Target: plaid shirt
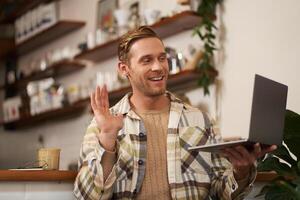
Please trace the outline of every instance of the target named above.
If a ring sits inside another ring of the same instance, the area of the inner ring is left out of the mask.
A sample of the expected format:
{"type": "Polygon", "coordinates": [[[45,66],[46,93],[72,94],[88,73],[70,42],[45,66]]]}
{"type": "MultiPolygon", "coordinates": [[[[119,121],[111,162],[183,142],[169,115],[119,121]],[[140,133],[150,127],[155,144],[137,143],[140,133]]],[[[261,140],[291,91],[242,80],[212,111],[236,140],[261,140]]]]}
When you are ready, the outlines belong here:
{"type": "MultiPolygon", "coordinates": [[[[238,185],[234,177],[232,166],[227,159],[218,155],[205,152],[193,151],[188,151],[189,146],[190,147],[207,143],[214,143],[221,138],[214,133],[212,125],[206,115],[197,109],[185,104],[167,91],[166,95],[170,97],[171,103],[167,137],[167,164],[168,180],[172,199],[180,200],[191,199],[231,199],[231,194],[238,189],[238,185]]],[[[104,183],[103,170],[100,162],[105,150],[99,143],[96,135],[100,132],[94,118],[88,128],[83,141],[80,154],[79,165],[80,170],[75,182],[74,194],[79,199],[134,199],[141,188],[145,172],[147,134],[143,123],[139,116],[130,108],[129,99],[129,93],[123,99],[110,109],[113,114],[120,113],[125,114],[124,123],[124,127],[118,132],[117,155],[117,160],[110,174],[104,183]]],[[[239,189],[242,191],[235,199],[241,199],[248,193],[255,178],[256,172],[254,167],[248,179],[246,188],[239,189]]]]}

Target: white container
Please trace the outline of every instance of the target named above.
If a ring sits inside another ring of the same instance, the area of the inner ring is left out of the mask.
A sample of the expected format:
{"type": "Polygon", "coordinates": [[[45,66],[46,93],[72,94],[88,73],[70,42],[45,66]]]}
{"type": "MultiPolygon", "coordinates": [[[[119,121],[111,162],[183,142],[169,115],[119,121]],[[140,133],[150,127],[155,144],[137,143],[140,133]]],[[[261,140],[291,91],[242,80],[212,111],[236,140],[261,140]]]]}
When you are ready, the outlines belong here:
{"type": "Polygon", "coordinates": [[[147,25],[151,25],[155,23],[159,18],[161,13],[159,10],[156,10],[154,9],[149,8],[144,10],[144,14],[145,20],[147,25]]]}
{"type": "Polygon", "coordinates": [[[93,32],[89,32],[87,35],[87,46],[90,50],[91,49],[95,47],[95,36],[93,32]]]}
{"type": "Polygon", "coordinates": [[[98,45],[99,45],[106,42],[108,39],[109,38],[108,33],[100,29],[97,29],[96,31],[95,40],[95,44],[98,45]]]}
{"type": "Polygon", "coordinates": [[[129,10],[122,9],[118,9],[114,11],[114,15],[116,19],[118,26],[121,27],[128,26],[128,22],[130,14],[129,10]]]}
{"type": "Polygon", "coordinates": [[[42,14],[43,12],[42,16],[42,20],[43,22],[49,24],[47,23],[51,24],[55,23],[58,19],[57,4],[56,2],[52,2],[54,3],[50,3],[43,6],[42,11],[43,9],[42,14]]]}

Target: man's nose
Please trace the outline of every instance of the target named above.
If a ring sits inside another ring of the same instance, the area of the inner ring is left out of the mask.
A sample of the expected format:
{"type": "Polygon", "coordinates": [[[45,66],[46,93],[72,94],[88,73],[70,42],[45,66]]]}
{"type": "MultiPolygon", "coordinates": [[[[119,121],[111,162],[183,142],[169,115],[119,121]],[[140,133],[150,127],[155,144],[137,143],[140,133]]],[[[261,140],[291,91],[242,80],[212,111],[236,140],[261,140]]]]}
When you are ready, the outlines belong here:
{"type": "Polygon", "coordinates": [[[158,61],[154,62],[151,68],[152,71],[158,71],[162,70],[163,66],[162,67],[162,63],[157,60],[158,61]]]}

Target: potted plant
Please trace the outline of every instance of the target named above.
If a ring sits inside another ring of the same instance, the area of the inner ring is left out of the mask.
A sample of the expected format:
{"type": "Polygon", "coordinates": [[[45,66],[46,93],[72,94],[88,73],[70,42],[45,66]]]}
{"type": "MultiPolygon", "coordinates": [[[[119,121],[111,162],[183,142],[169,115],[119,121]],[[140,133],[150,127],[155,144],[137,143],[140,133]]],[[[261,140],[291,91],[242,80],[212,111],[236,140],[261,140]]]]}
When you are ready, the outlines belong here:
{"type": "Polygon", "coordinates": [[[285,121],[284,134],[283,138],[284,144],[274,151],[266,156],[267,157],[258,163],[258,171],[275,171],[279,177],[276,178],[266,185],[265,185],[257,196],[265,195],[265,199],[270,200],[276,199],[285,200],[285,199],[292,200],[300,200],[300,115],[292,111],[288,110],[286,112],[285,121]]]}

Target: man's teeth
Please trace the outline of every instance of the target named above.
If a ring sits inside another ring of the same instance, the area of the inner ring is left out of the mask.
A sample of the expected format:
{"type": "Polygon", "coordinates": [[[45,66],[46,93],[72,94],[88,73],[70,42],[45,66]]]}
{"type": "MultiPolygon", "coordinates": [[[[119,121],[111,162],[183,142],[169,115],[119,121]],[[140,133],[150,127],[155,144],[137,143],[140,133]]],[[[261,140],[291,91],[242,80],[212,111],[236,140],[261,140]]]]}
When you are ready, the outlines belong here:
{"type": "Polygon", "coordinates": [[[163,79],[162,75],[161,77],[158,77],[150,78],[150,80],[159,81],[157,80],[162,80],[163,79]]]}

